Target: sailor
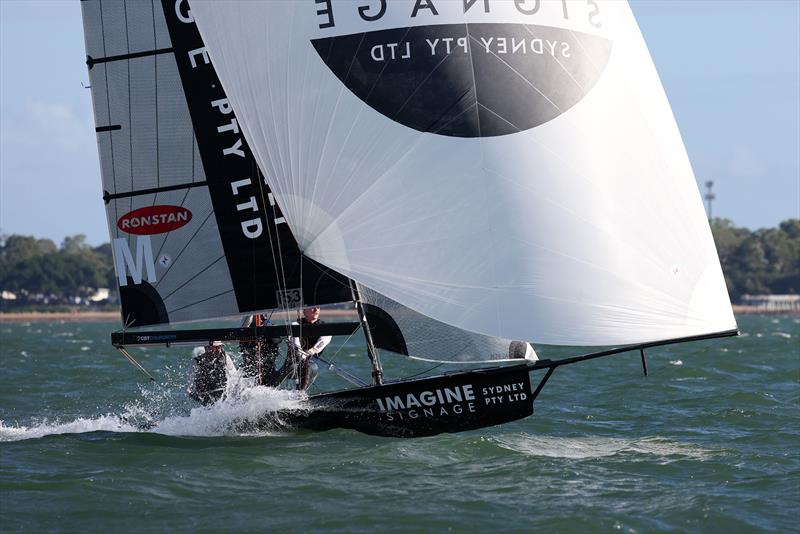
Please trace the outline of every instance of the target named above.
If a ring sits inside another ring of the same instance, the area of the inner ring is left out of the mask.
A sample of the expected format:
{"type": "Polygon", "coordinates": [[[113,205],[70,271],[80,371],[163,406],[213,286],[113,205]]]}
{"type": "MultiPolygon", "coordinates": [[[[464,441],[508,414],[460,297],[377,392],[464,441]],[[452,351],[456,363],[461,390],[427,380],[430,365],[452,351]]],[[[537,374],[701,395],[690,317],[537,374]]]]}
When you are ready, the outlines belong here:
{"type": "MultiPolygon", "coordinates": [[[[293,337],[292,342],[299,355],[299,389],[303,390],[307,390],[316,378],[318,371],[318,367],[316,363],[312,361],[312,357],[322,353],[331,340],[331,336],[312,336],[293,337]]],[[[302,318],[292,324],[297,325],[312,325],[323,323],[319,319],[321,309],[317,306],[312,306],[304,309],[302,318]]]]}
{"type": "Polygon", "coordinates": [[[508,359],[524,359],[535,362],[539,360],[538,356],[533,347],[528,342],[520,341],[512,341],[509,346],[508,355],[508,359]]]}
{"type": "Polygon", "coordinates": [[[214,342],[204,347],[196,347],[193,351],[193,356],[190,368],[187,395],[204,405],[212,404],[220,399],[224,393],[227,382],[227,373],[236,369],[233,363],[227,354],[221,342],[214,342]]]}
{"type": "MultiPolygon", "coordinates": [[[[240,342],[240,349],[242,356],[242,369],[245,377],[254,377],[257,385],[263,385],[271,387],[277,387],[282,383],[291,370],[291,362],[287,359],[281,368],[276,368],[276,361],[279,356],[279,339],[273,338],[261,337],[255,341],[240,342]]],[[[242,323],[242,328],[266,326],[271,324],[267,318],[262,315],[253,315],[245,318],[242,323]]]]}

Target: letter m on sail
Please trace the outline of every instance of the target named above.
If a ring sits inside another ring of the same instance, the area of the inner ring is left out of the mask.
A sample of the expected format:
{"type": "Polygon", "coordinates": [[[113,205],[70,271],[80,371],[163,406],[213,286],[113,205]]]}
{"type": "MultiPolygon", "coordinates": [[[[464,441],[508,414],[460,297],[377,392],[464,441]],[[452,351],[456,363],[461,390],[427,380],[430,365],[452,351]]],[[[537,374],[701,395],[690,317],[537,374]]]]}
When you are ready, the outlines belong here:
{"type": "Polygon", "coordinates": [[[130,276],[135,284],[141,284],[143,265],[146,269],[147,281],[152,283],[156,282],[156,277],[151,243],[150,236],[147,235],[143,236],[137,236],[135,259],[131,251],[126,238],[118,238],[114,239],[114,250],[115,266],[118,277],[119,285],[125,287],[128,283],[128,272],[130,272],[130,276]]]}

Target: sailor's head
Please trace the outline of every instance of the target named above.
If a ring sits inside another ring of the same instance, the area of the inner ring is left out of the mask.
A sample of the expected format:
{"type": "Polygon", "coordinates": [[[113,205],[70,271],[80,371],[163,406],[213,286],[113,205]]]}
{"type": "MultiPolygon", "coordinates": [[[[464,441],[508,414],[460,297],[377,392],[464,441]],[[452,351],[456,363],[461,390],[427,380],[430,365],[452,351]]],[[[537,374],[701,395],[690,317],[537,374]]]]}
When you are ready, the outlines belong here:
{"type": "Polygon", "coordinates": [[[320,306],[313,306],[311,307],[304,308],[303,313],[304,317],[307,322],[315,322],[318,320],[320,313],[320,306]]]}

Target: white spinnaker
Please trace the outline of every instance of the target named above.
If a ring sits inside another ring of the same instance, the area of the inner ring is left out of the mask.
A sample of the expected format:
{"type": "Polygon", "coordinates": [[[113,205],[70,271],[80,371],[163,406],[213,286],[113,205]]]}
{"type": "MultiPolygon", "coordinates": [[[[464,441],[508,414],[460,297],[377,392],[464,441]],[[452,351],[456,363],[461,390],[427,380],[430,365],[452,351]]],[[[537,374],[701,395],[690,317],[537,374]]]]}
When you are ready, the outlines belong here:
{"type": "Polygon", "coordinates": [[[566,2],[572,13],[598,9],[598,14],[563,18],[562,2],[545,2],[535,16],[521,14],[512,2],[493,2],[490,14],[474,8],[464,15],[462,2],[437,2],[438,16],[427,9],[410,18],[413,2],[390,2],[382,19],[368,23],[359,18],[354,2],[331,2],[337,25],[321,29],[326,3],[252,0],[240,2],[195,2],[191,9],[245,134],[302,249],[310,257],[419,312],[452,325],[493,336],[555,344],[598,345],[634,343],[719,332],[736,327],[720,267],[694,176],[666,97],[634,17],[626,3],[566,2]],[[599,35],[613,43],[608,62],[595,86],[575,105],[547,123],[510,135],[465,138],[423,133],[387,118],[359,99],[329,69],[311,44],[312,39],[410,26],[485,22],[531,24],[599,35]]]}

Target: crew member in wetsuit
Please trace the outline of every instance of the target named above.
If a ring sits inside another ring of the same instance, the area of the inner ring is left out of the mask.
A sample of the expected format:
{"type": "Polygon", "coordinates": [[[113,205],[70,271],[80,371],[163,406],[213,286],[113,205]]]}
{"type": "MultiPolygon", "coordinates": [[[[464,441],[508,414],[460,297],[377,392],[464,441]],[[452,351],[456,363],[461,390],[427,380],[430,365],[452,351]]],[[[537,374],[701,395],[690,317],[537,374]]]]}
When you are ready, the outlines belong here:
{"type": "MultiPolygon", "coordinates": [[[[310,387],[316,377],[318,369],[317,364],[310,360],[312,356],[321,354],[324,350],[331,340],[331,336],[315,336],[294,337],[292,339],[293,345],[297,348],[303,350],[300,354],[298,374],[299,376],[299,389],[306,390],[310,387]]],[[[298,321],[292,324],[307,325],[320,324],[323,322],[319,320],[320,312],[320,308],[316,306],[303,309],[303,317],[298,321]]]]}
{"type": "MultiPolygon", "coordinates": [[[[276,368],[276,361],[279,355],[279,339],[262,337],[256,341],[240,342],[240,350],[242,354],[242,369],[246,377],[255,377],[257,385],[263,385],[271,387],[277,387],[282,383],[291,370],[291,363],[288,359],[280,369],[276,368]]],[[[272,324],[262,315],[256,315],[244,318],[242,328],[253,326],[258,327],[272,324]]]]}
{"type": "Polygon", "coordinates": [[[234,365],[225,351],[222,343],[216,342],[204,347],[198,347],[194,349],[189,375],[187,392],[190,397],[204,405],[212,404],[220,399],[224,393],[227,381],[227,373],[228,369],[234,370],[234,365]]]}

